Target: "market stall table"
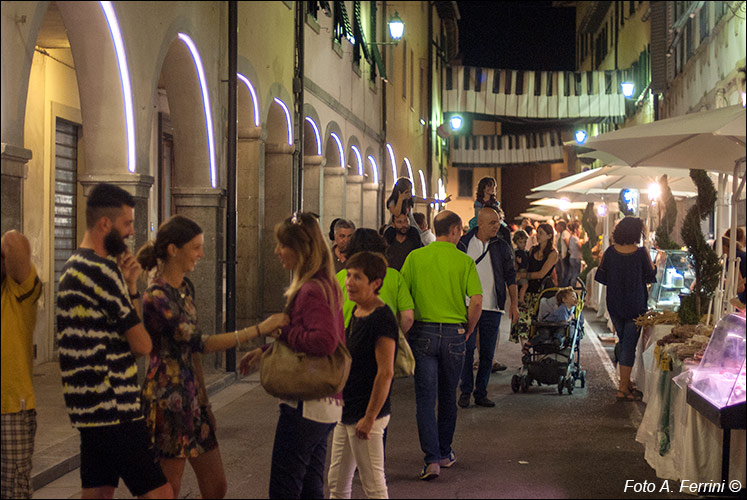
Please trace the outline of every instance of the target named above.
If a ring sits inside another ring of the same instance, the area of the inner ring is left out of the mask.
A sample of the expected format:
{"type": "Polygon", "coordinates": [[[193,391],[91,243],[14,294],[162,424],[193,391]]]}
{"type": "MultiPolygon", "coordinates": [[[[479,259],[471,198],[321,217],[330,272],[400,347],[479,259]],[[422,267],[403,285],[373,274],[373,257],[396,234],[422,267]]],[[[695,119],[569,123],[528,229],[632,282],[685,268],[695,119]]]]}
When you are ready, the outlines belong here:
{"type": "MultiPolygon", "coordinates": [[[[696,367],[675,359],[671,371],[661,371],[656,358],[652,357],[645,366],[647,406],[635,439],[645,445],[645,459],[660,478],[701,483],[711,482],[718,483],[721,479],[722,431],[686,402],[687,388],[679,386],[673,379],[682,373],[696,367]]],[[[731,431],[730,450],[730,468],[729,479],[741,481],[743,488],[747,477],[747,461],[746,430],[731,431]]]]}

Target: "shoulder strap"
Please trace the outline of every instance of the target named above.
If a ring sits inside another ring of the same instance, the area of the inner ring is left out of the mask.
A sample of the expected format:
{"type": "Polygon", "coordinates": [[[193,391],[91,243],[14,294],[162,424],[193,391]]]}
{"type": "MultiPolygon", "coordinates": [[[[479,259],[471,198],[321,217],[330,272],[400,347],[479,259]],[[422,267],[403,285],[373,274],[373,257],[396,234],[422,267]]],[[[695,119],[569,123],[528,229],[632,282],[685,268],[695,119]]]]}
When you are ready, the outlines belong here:
{"type": "Polygon", "coordinates": [[[476,258],[475,265],[477,265],[482,261],[489,251],[489,244],[488,244],[483,252],[477,260],[476,258]]]}

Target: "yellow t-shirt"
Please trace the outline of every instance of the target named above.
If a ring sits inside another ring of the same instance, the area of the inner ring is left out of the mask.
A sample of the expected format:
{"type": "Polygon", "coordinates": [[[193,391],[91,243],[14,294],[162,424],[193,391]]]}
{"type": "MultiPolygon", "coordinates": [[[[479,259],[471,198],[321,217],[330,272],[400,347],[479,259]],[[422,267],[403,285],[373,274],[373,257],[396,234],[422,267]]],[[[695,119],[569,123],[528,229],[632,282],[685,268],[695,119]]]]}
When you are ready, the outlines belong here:
{"type": "Polygon", "coordinates": [[[2,336],[1,371],[2,377],[1,406],[2,414],[21,412],[23,400],[26,410],[35,409],[33,385],[33,333],[36,320],[36,302],[41,294],[42,286],[33,263],[29,275],[23,283],[18,284],[8,275],[3,282],[1,290],[1,320],[2,336]]]}

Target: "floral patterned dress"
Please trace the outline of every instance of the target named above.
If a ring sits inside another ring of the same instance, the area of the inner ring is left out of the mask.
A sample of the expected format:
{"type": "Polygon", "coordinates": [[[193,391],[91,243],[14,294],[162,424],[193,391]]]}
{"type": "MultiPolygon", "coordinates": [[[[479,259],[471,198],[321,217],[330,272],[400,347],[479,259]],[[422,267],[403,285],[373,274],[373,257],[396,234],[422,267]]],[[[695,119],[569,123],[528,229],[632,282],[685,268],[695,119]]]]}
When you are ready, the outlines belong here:
{"type": "Polygon", "coordinates": [[[198,397],[199,389],[192,362],[192,354],[202,352],[204,348],[204,338],[198,330],[193,286],[186,278],[179,289],[174,288],[159,276],[146,291],[143,298],[143,315],[145,326],[152,339],[153,347],[150,355],[148,372],[142,391],[142,401],[148,426],[154,438],[158,458],[191,458],[214,449],[218,444],[205,407],[201,407],[198,397]]]}

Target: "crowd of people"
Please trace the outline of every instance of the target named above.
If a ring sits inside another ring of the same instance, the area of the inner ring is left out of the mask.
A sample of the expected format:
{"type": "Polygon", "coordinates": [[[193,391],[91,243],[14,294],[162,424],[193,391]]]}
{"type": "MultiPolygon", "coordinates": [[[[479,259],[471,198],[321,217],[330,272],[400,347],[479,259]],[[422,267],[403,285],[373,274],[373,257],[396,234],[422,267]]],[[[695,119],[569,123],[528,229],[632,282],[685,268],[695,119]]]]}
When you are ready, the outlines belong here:
{"type": "MultiPolygon", "coordinates": [[[[227,486],[200,355],[240,347],[255,338],[271,337],[306,355],[326,357],[345,344],[351,359],[349,375],[342,391],[319,399],[281,400],[272,453],[269,498],[323,498],[326,475],[330,498],[349,498],[356,468],[367,498],[388,498],[384,467],[387,427],[392,417],[390,396],[403,334],[413,356],[416,417],[423,462],[418,478],[431,481],[457,461],[453,440],[459,407],[494,407],[487,390],[491,373],[502,368],[494,359],[502,315],[509,314],[512,341],[526,343],[532,316],[543,288],[560,286],[553,303],[541,304],[543,320],[568,321],[578,298],[572,288],[580,272],[582,236],[579,221],[533,224],[527,219],[511,231],[495,196],[496,181],[488,177],[478,183],[474,218],[466,225],[456,213],[444,209],[434,217],[432,232],[424,215],[414,211],[415,199],[409,179],[399,178],[386,204],[392,218],[381,229],[357,228],[351,221],[336,218],[329,229],[330,246],[315,215],[298,211],[275,228],[275,255],[293,278],[285,293],[284,310],[255,325],[232,332],[207,335],[197,327],[197,289],[187,276],[203,256],[204,235],[198,223],[176,214],[160,225],[156,237],[132,255],[124,240],[134,234],[134,198],[123,189],[103,182],[93,189],[87,199],[85,236],[62,270],[57,298],[57,323],[63,392],[71,423],[80,433],[82,498],[112,498],[120,478],[135,497],[168,498],[178,497],[186,463],[194,470],[202,497],[222,498],[227,486]],[[136,357],[149,356],[145,383],[138,385],[136,357]],[[331,434],[330,464],[325,464],[331,434]]],[[[41,284],[31,261],[28,241],[15,230],[2,236],[3,378],[2,405],[3,451],[2,497],[31,497],[30,468],[36,422],[32,382],[31,337],[41,284]],[[6,443],[12,439],[14,455],[6,461],[6,443]]],[[[633,320],[646,310],[647,284],[655,280],[655,269],[647,251],[639,245],[645,230],[640,218],[626,217],[614,228],[613,243],[603,254],[595,279],[608,286],[607,307],[621,344],[619,400],[640,400],[640,392],[629,382],[638,334],[633,320]]],[[[243,375],[253,371],[271,346],[271,342],[245,353],[238,366],[243,375]]]]}

